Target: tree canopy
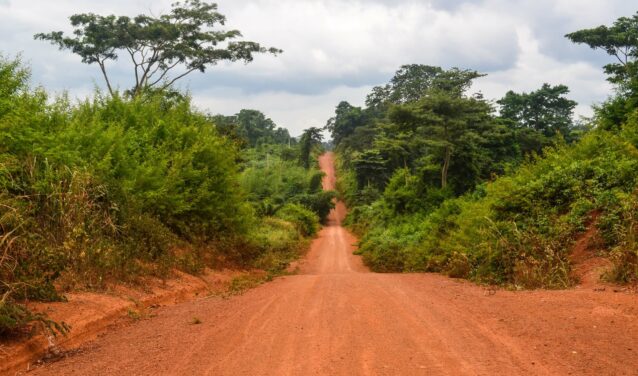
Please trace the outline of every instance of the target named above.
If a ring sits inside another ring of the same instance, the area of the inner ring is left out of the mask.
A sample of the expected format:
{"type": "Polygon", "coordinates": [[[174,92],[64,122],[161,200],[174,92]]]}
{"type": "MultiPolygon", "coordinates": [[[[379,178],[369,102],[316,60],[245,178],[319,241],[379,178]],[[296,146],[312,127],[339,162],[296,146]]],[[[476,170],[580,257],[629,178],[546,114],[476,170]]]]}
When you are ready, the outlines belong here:
{"type": "MultiPolygon", "coordinates": [[[[352,172],[352,179],[358,190],[357,198],[374,200],[381,194],[385,195],[389,184],[396,181],[396,174],[403,174],[404,180],[417,185],[409,189],[428,203],[421,206],[432,206],[444,195],[457,195],[468,191],[497,174],[503,174],[508,166],[521,162],[526,154],[542,152],[543,148],[557,142],[562,137],[570,142],[574,139],[572,115],[576,103],[565,96],[570,92],[566,86],[545,84],[540,89],[527,93],[510,92],[497,103],[501,106],[501,115],[497,116],[493,105],[480,94],[467,94],[474,80],[484,75],[475,71],[456,68],[448,70],[435,66],[411,64],[402,66],[388,84],[375,87],[366,99],[367,107],[361,108],[342,101],[337,107],[334,115],[325,126],[332,134],[336,150],[341,154],[344,168],[352,172]]],[[[413,203],[396,206],[416,208],[420,205],[413,203]]]]}
{"type": "Polygon", "coordinates": [[[330,118],[327,123],[325,128],[331,132],[334,144],[338,144],[346,137],[350,136],[355,132],[356,128],[365,124],[366,116],[360,107],[356,107],[345,101],[341,101],[337,106],[334,117],[330,118]]]}
{"type": "Polygon", "coordinates": [[[604,66],[604,70],[608,77],[608,81],[615,85],[616,95],[602,105],[595,108],[600,127],[608,129],[617,128],[625,123],[638,105],[638,13],[630,17],[622,17],[618,19],[610,26],[602,25],[594,28],[580,30],[566,35],[573,43],[585,44],[594,49],[601,49],[614,58],[614,62],[604,66]]]}
{"type": "Polygon", "coordinates": [[[130,60],[133,67],[134,83],[129,92],[134,97],[147,89],[166,89],[178,80],[195,71],[205,72],[207,68],[223,61],[243,61],[247,63],[253,60],[255,54],[264,53],[279,54],[281,50],[273,47],[267,48],[256,42],[239,40],[241,34],[239,30],[229,30],[217,29],[225,24],[226,17],[217,11],[217,4],[199,0],[187,0],[173,4],[170,13],[158,16],[140,15],[134,17],[110,15],[104,16],[91,13],[75,14],[69,18],[74,29],[72,36],[65,35],[62,31],[35,34],[35,38],[48,41],[62,49],[67,49],[80,56],[85,64],[98,64],[109,91],[112,95],[115,89],[107,72],[107,62],[118,60],[122,54],[130,60]]]}
{"type": "Polygon", "coordinates": [[[402,65],[387,85],[374,87],[366,99],[366,105],[369,107],[378,107],[384,104],[401,104],[415,101],[421,98],[431,89],[437,89],[460,95],[469,88],[473,80],[484,75],[472,70],[463,70],[456,68],[445,70],[440,67],[418,64],[402,65]]]}
{"type": "Polygon", "coordinates": [[[390,120],[401,127],[413,129],[417,140],[424,140],[431,150],[432,155],[441,160],[440,179],[441,188],[446,188],[448,181],[448,174],[453,157],[458,155],[464,145],[480,139],[482,130],[486,126],[495,126],[490,116],[491,109],[487,103],[483,100],[472,97],[457,97],[445,91],[436,91],[414,103],[393,108],[389,115],[390,120]]]}
{"type": "Polygon", "coordinates": [[[565,97],[569,92],[569,88],[564,85],[560,85],[552,86],[546,83],[539,89],[528,93],[516,93],[512,91],[508,91],[504,97],[496,102],[500,105],[500,117],[505,120],[511,125],[518,128],[529,128],[540,132],[546,136],[552,136],[559,132],[566,137],[573,124],[573,111],[577,104],[576,102],[565,97]]]}
{"type": "Polygon", "coordinates": [[[609,81],[615,84],[621,85],[627,81],[629,76],[636,73],[634,66],[638,57],[638,13],[631,17],[622,17],[618,19],[610,26],[603,25],[593,28],[580,30],[566,35],[566,37],[575,43],[587,45],[593,49],[601,49],[615,58],[616,62],[605,65],[604,70],[609,76],[609,81]]]}
{"type": "Polygon", "coordinates": [[[311,154],[314,147],[320,146],[323,139],[322,132],[321,128],[314,127],[310,127],[304,131],[300,138],[299,143],[300,163],[304,168],[309,169],[311,161],[311,154]]]}
{"type": "Polygon", "coordinates": [[[231,116],[217,115],[212,118],[219,132],[239,142],[240,146],[250,147],[254,147],[261,144],[287,144],[291,143],[292,139],[287,129],[277,126],[274,121],[266,117],[261,111],[250,109],[243,109],[238,113],[231,116]]]}

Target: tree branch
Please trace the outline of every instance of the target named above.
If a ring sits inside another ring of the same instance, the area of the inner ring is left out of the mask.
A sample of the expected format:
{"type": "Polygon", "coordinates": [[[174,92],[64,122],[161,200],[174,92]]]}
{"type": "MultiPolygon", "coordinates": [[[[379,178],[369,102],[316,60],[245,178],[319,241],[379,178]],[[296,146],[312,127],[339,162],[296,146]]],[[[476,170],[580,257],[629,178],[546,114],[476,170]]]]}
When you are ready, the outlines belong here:
{"type": "MultiPolygon", "coordinates": [[[[161,81],[171,69],[175,68],[180,62],[179,60],[173,64],[165,69],[163,73],[161,74],[159,78],[150,84],[149,87],[151,87],[155,85],[161,81]]],[[[149,77],[153,75],[151,74],[151,75],[149,77]]],[[[158,68],[159,70],[159,65],[158,68]]]]}
{"type": "Polygon", "coordinates": [[[148,81],[157,73],[157,71],[161,69],[161,64],[158,63],[155,69],[147,75],[146,79],[146,83],[145,84],[149,86],[153,86],[152,85],[148,85],[148,81]]]}
{"type": "MultiPolygon", "coordinates": [[[[155,63],[157,63],[157,58],[158,54],[157,50],[153,50],[153,53],[151,57],[148,61],[148,65],[144,68],[143,69],[143,74],[140,80],[140,85],[138,89],[139,90],[134,93],[134,96],[137,96],[145,85],[147,81],[149,72],[155,63]]],[[[146,61],[145,55],[144,57],[143,61],[146,61]]]]}
{"type": "Polygon", "coordinates": [[[98,57],[97,61],[107,85],[107,87],[111,96],[113,97],[114,96],[114,92],[111,85],[110,81],[106,72],[105,65],[104,63],[105,59],[101,60],[98,57]]]}
{"type": "Polygon", "coordinates": [[[138,72],[138,68],[140,64],[138,64],[135,58],[135,52],[131,50],[131,49],[127,47],[126,49],[128,52],[134,65],[135,77],[135,83],[134,92],[138,90],[139,85],[140,85],[138,72]]]}
{"type": "Polygon", "coordinates": [[[176,77],[171,80],[166,84],[161,87],[161,90],[163,90],[170,86],[179,79],[189,74],[198,69],[199,68],[191,68],[184,73],[176,77]]]}

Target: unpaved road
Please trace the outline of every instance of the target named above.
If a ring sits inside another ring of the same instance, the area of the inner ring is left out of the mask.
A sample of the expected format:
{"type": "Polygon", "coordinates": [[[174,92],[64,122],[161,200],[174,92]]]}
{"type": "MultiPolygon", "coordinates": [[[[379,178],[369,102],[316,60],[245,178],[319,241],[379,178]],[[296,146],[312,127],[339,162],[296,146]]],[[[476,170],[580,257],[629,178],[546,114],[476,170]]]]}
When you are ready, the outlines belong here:
{"type": "MultiPolygon", "coordinates": [[[[500,290],[493,294],[470,283],[431,274],[377,274],[368,272],[359,259],[351,254],[355,240],[340,224],[345,208],[340,204],[313,245],[298,275],[283,277],[230,299],[211,298],[160,309],[157,317],[135,323],[108,333],[82,353],[32,372],[36,375],[530,375],[623,375],[638,374],[638,295],[615,292],[609,286],[603,293],[584,288],[561,291],[509,292],[500,290]],[[197,325],[190,324],[195,316],[203,322],[197,325]]],[[[321,165],[328,174],[323,186],[330,189],[334,184],[332,156],[328,154],[321,157],[321,165]]]]}

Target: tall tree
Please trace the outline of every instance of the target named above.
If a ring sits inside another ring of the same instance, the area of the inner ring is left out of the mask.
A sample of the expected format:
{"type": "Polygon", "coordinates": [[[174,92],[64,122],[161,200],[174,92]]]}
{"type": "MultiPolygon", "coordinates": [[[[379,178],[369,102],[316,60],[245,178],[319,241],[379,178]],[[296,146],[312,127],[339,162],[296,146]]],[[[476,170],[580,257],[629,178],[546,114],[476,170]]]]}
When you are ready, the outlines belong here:
{"type": "Polygon", "coordinates": [[[110,15],[104,16],[91,13],[77,14],[70,17],[71,24],[74,28],[73,36],[68,36],[60,31],[36,34],[34,38],[48,41],[62,49],[67,49],[80,56],[85,64],[98,64],[109,91],[113,95],[115,90],[107,71],[107,62],[117,60],[122,53],[129,58],[133,66],[134,83],[129,92],[134,98],[147,89],[166,89],[178,80],[195,71],[205,72],[207,68],[223,61],[252,61],[255,54],[262,53],[277,54],[283,52],[276,48],[266,48],[255,42],[236,40],[242,36],[239,30],[221,30],[216,27],[225,25],[226,17],[217,11],[217,4],[199,0],[188,0],[174,3],[170,13],[156,17],[142,14],[134,17],[110,15]]]}
{"type": "Polygon", "coordinates": [[[446,188],[448,184],[448,174],[454,158],[464,146],[470,143],[476,143],[475,139],[480,139],[484,126],[493,123],[490,115],[491,109],[488,103],[483,100],[472,97],[458,97],[443,91],[434,91],[420,100],[409,104],[395,107],[391,110],[389,117],[393,122],[403,127],[414,130],[421,137],[415,137],[423,140],[432,148],[437,150],[441,162],[440,175],[440,184],[442,188],[446,188]]]}
{"type": "Polygon", "coordinates": [[[459,96],[469,88],[473,80],[484,75],[472,70],[463,70],[456,68],[445,70],[439,67],[426,65],[414,64],[401,66],[387,85],[374,87],[366,99],[366,105],[369,107],[377,107],[387,104],[402,104],[416,101],[423,97],[428,91],[433,89],[442,90],[459,96]]]}
{"type": "Polygon", "coordinates": [[[300,164],[305,168],[309,170],[310,166],[311,155],[312,151],[315,147],[320,145],[323,138],[322,133],[322,129],[317,127],[312,127],[305,130],[300,138],[299,142],[300,152],[300,164]]]}
{"type": "Polygon", "coordinates": [[[519,128],[527,128],[535,130],[549,137],[559,133],[568,138],[570,131],[573,125],[573,111],[578,103],[565,97],[569,92],[568,86],[560,85],[552,86],[546,83],[539,89],[528,93],[516,93],[512,91],[507,92],[505,96],[496,102],[500,105],[500,117],[512,126],[519,128]]]}
{"type": "Polygon", "coordinates": [[[616,95],[608,100],[601,106],[596,108],[599,126],[606,129],[618,128],[627,121],[629,116],[638,106],[638,13],[631,17],[622,17],[618,19],[610,26],[602,25],[594,28],[580,30],[566,35],[573,43],[585,44],[594,49],[601,49],[614,58],[614,62],[604,66],[604,71],[608,76],[608,80],[615,85],[616,95]]]}
{"type": "Polygon", "coordinates": [[[335,145],[337,145],[345,138],[352,135],[357,127],[365,125],[366,117],[364,113],[360,107],[356,107],[345,101],[341,101],[337,106],[335,112],[335,116],[329,119],[325,127],[326,129],[330,131],[335,145]]]}
{"type": "Polygon", "coordinates": [[[241,144],[245,146],[254,147],[261,144],[271,143],[280,144],[285,144],[290,143],[291,139],[287,129],[279,127],[269,118],[268,118],[261,112],[257,110],[247,109],[242,109],[240,112],[232,116],[217,115],[212,118],[220,132],[233,138],[242,140],[241,144]]]}
{"type": "Polygon", "coordinates": [[[603,25],[590,29],[583,29],[566,35],[566,37],[575,43],[587,45],[593,49],[601,49],[611,56],[615,57],[615,62],[605,65],[604,69],[609,76],[609,81],[615,84],[623,86],[628,82],[630,78],[636,74],[636,69],[635,64],[638,57],[638,13],[631,17],[622,17],[618,19],[610,26],[603,25]]]}

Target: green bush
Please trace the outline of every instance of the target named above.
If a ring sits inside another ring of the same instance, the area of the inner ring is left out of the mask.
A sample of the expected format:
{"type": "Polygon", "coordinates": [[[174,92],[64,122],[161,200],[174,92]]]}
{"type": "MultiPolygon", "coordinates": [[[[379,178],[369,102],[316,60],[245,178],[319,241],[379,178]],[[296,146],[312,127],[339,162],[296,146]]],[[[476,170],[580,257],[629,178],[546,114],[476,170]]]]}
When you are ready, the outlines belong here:
{"type": "Polygon", "coordinates": [[[295,226],[302,236],[306,237],[316,234],[320,226],[318,217],[314,212],[299,204],[286,204],[276,212],[275,216],[291,223],[295,225],[295,226]]]}
{"type": "Polygon", "coordinates": [[[326,216],[332,206],[332,193],[320,191],[322,173],[315,168],[305,169],[295,163],[296,149],[282,145],[262,145],[258,148],[239,151],[233,140],[220,136],[211,118],[193,108],[188,96],[151,91],[135,99],[96,94],[90,99],[74,104],[65,97],[51,98],[41,89],[31,89],[28,84],[29,73],[18,60],[0,59],[0,335],[8,334],[35,321],[52,330],[65,331],[64,327],[28,310],[18,302],[30,299],[43,301],[64,300],[59,292],[78,287],[101,288],[109,281],[134,280],[136,276],[147,274],[165,276],[173,267],[196,273],[205,266],[223,263],[277,270],[298,255],[308,236],[315,234],[318,228],[318,216],[326,216]]]}
{"type": "MultiPolygon", "coordinates": [[[[569,251],[574,239],[592,220],[592,213],[601,213],[598,219],[598,227],[608,249],[615,249],[616,265],[623,265],[624,269],[616,267],[617,280],[635,279],[635,252],[631,246],[624,245],[621,252],[618,247],[624,244],[633,244],[633,230],[627,205],[638,183],[638,151],[629,136],[599,130],[590,133],[573,146],[563,146],[546,150],[544,157],[528,161],[516,170],[480,187],[474,192],[455,199],[447,200],[437,210],[421,213],[412,211],[404,216],[393,215],[399,207],[406,207],[413,193],[402,191],[411,187],[396,189],[391,181],[383,200],[370,206],[354,208],[350,214],[349,223],[361,220],[365,223],[360,251],[369,265],[377,271],[438,271],[483,282],[508,284],[525,287],[564,287],[573,283],[570,277],[569,251]]],[[[627,125],[625,133],[633,132],[632,127],[627,125]]]]}
{"type": "Polygon", "coordinates": [[[257,257],[251,262],[253,266],[267,271],[272,275],[276,275],[284,271],[290,262],[299,257],[303,249],[307,244],[296,225],[290,221],[271,217],[266,217],[250,232],[249,239],[249,245],[257,250],[257,257]]]}
{"type": "Polygon", "coordinates": [[[193,108],[187,97],[177,100],[157,94],[134,100],[106,97],[96,94],[94,98],[75,105],[63,97],[50,100],[42,89],[32,90],[28,85],[29,74],[19,61],[0,58],[0,253],[0,332],[6,333],[33,321],[47,322],[42,316],[31,313],[16,303],[22,299],[62,300],[54,286],[71,287],[78,285],[100,288],[108,279],[129,279],[141,273],[165,273],[173,266],[198,264],[191,256],[177,257],[173,250],[187,243],[216,245],[202,248],[229,254],[240,250],[255,219],[238,180],[237,150],[229,141],[217,135],[214,124],[193,108]]]}
{"type": "Polygon", "coordinates": [[[316,168],[306,169],[300,166],[295,162],[281,157],[291,149],[282,145],[269,145],[258,148],[245,150],[243,156],[245,160],[244,169],[241,174],[240,180],[242,188],[248,193],[248,199],[252,204],[258,216],[272,216],[285,205],[289,203],[294,203],[302,205],[314,212],[323,222],[334,205],[332,201],[334,197],[334,192],[321,190],[321,180],[324,174],[316,168]]]}

